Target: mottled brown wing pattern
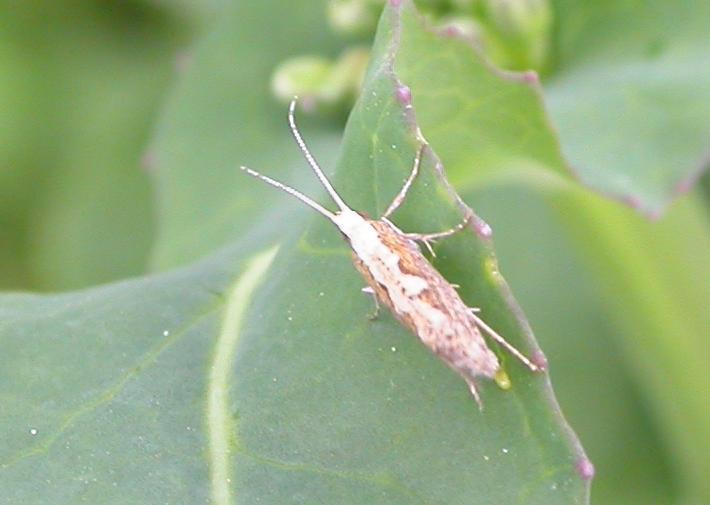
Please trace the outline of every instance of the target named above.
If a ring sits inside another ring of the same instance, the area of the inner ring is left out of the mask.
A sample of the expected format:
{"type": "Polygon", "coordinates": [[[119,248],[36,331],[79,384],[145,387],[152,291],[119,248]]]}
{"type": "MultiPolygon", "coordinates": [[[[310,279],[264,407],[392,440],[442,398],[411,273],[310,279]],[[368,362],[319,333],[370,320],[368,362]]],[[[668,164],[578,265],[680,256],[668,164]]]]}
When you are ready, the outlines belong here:
{"type": "Polygon", "coordinates": [[[368,222],[377,230],[380,240],[391,250],[397,252],[399,272],[392,272],[392,278],[405,274],[420,277],[426,282],[426,289],[422,290],[412,301],[414,310],[410,313],[393,304],[388,289],[397,289],[398,285],[384,286],[375,280],[367,265],[354,254],[353,259],[356,267],[361,273],[381,303],[386,306],[399,321],[422,340],[432,351],[443,359],[448,365],[468,379],[473,380],[475,376],[493,377],[499,368],[498,360],[488,348],[478,328],[470,317],[469,309],[449,282],[428,262],[414,242],[393,229],[386,222],[378,221],[368,222]],[[444,318],[426,318],[437,311],[442,314],[444,318]]]}

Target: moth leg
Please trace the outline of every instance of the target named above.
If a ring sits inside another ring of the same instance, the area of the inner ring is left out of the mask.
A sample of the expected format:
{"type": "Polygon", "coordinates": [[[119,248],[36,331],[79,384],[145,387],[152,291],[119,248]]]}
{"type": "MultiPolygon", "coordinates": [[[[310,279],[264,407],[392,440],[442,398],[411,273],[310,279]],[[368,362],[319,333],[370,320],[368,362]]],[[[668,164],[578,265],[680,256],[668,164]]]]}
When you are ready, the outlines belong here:
{"type": "Polygon", "coordinates": [[[470,216],[466,216],[466,218],[456,226],[446,230],[439,232],[422,234],[418,233],[403,233],[404,236],[412,240],[421,241],[433,241],[450,236],[465,229],[466,226],[470,220],[470,216]]]}
{"type": "Polygon", "coordinates": [[[436,258],[436,254],[432,246],[431,241],[427,240],[422,240],[422,244],[426,247],[430,254],[431,254],[432,258],[436,258]]]}
{"type": "Polygon", "coordinates": [[[372,300],[374,301],[375,307],[374,313],[369,314],[368,319],[372,320],[376,320],[378,318],[380,310],[380,305],[374,290],[371,286],[366,286],[361,289],[362,292],[372,296],[372,300]]]}
{"type": "Polygon", "coordinates": [[[439,239],[450,236],[465,229],[470,219],[470,216],[466,216],[466,218],[460,223],[454,227],[440,232],[423,234],[417,233],[402,233],[403,236],[411,240],[418,241],[424,244],[432,255],[435,258],[436,256],[431,245],[431,243],[439,239]]]}
{"type": "Polygon", "coordinates": [[[477,387],[474,380],[472,379],[468,379],[467,377],[466,381],[469,387],[469,390],[471,394],[474,398],[478,406],[480,411],[483,411],[483,404],[477,389],[477,387]]]}
{"type": "Polygon", "coordinates": [[[404,184],[383,215],[382,218],[387,218],[394,212],[397,210],[404,200],[414,180],[418,174],[421,161],[421,157],[426,144],[422,144],[419,149],[416,155],[411,172],[404,184]]]}
{"type": "Polygon", "coordinates": [[[533,372],[541,371],[540,367],[533,363],[511,344],[484,322],[481,318],[476,315],[477,310],[470,310],[470,316],[478,327],[484,330],[491,338],[500,344],[510,352],[514,356],[520,360],[524,364],[533,372]]]}

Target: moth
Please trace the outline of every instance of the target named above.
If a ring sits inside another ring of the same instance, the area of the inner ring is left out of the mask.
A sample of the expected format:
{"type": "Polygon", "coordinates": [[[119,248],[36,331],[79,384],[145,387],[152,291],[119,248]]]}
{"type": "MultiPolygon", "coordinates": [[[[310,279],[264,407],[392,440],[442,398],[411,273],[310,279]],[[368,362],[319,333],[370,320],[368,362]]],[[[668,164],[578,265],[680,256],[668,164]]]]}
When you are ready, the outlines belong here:
{"type": "Polygon", "coordinates": [[[478,314],[479,310],[466,305],[455,289],[432,265],[421,252],[417,242],[423,243],[433,255],[432,241],[450,236],[466,228],[471,215],[455,227],[436,233],[405,233],[388,218],[400,207],[419,171],[423,151],[426,145],[423,141],[414,161],[412,170],[399,192],[380,219],[372,219],[350,208],[336,191],[308,149],[297,127],[294,116],[296,102],[296,98],[289,105],[288,121],[291,132],[308,163],[338,208],[334,213],[295,189],[244,166],[240,167],[245,172],[293,196],[331,221],[339,230],[351,248],[353,263],[368,285],[362,290],[373,295],[377,311],[380,303],[386,306],[400,323],[416,335],[423,343],[466,381],[472,394],[480,409],[484,407],[475,382],[481,377],[495,380],[504,389],[510,388],[510,382],[497,357],[488,346],[482,335],[481,330],[507,350],[533,372],[543,369],[531,361],[483,321],[478,314]]]}

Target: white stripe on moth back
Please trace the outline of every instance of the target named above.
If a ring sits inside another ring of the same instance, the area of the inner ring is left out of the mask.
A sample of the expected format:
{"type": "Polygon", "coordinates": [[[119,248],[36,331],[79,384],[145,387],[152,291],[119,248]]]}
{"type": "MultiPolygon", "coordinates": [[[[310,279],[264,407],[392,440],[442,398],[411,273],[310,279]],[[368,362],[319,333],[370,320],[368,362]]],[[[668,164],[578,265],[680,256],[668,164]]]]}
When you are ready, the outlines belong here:
{"type": "Polygon", "coordinates": [[[402,272],[399,267],[400,257],[383,243],[374,227],[358,213],[349,209],[336,213],[333,221],[342,233],[348,237],[351,247],[357,256],[371,271],[376,281],[385,286],[391,286],[395,284],[401,286],[407,298],[419,296],[428,286],[427,282],[420,277],[402,272]],[[390,272],[397,272],[397,277],[393,278],[390,272]]]}

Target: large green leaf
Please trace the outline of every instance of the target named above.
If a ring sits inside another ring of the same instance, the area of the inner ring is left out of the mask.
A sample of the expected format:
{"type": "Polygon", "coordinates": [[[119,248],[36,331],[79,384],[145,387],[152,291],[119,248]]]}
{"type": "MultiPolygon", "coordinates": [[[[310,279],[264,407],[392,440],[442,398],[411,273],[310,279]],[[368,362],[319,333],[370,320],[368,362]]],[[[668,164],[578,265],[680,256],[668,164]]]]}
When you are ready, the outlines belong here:
{"type": "Polygon", "coordinates": [[[256,287],[274,254],[269,249],[248,262],[216,260],[176,272],[65,295],[3,295],[0,299],[0,334],[4,363],[0,371],[0,397],[3,407],[0,413],[0,486],[3,504],[144,503],[204,503],[210,495],[207,463],[215,457],[206,450],[218,429],[212,412],[230,408],[221,397],[207,409],[206,394],[218,393],[225,364],[215,352],[244,331],[240,311],[250,304],[256,287]]]}
{"type": "Polygon", "coordinates": [[[708,48],[707,21],[710,17],[710,3],[689,1],[669,2],[657,0],[647,2],[556,0],[554,4],[557,29],[555,35],[556,68],[545,84],[545,98],[554,123],[558,130],[565,155],[587,184],[607,194],[624,200],[648,214],[657,216],[678,193],[685,193],[708,163],[708,145],[710,141],[710,54],[708,48]]]}
{"type": "MultiPolygon", "coordinates": [[[[232,155],[217,148],[236,141],[262,169],[296,165],[297,151],[284,155],[285,132],[277,142],[265,119],[260,131],[272,152],[256,156],[260,136],[230,129],[240,120],[227,112],[250,96],[220,102],[229,87],[189,76],[182,85],[191,90],[173,101],[154,154],[160,175],[166,225],[157,258],[161,266],[182,262],[229,242],[218,255],[177,272],[73,294],[44,297],[5,295],[0,336],[11,359],[0,390],[3,399],[18,406],[0,419],[4,433],[11,433],[0,461],[0,487],[11,489],[11,503],[137,502],[292,503],[529,503],[586,503],[590,466],[558,410],[546,376],[534,374],[494,346],[514,384],[508,393],[489,383],[481,383],[485,410],[480,413],[461,380],[388,315],[369,322],[370,301],[359,292],[362,282],[349,263],[349,251],[330,224],[254,180],[228,176],[232,155]],[[191,97],[221,105],[226,113],[198,116],[191,97]],[[204,149],[209,135],[198,136],[198,146],[187,144],[190,113],[195,132],[210,131],[213,149],[204,149]],[[212,164],[220,170],[205,175],[212,164]]],[[[349,120],[334,178],[339,189],[353,207],[378,216],[407,176],[418,145],[414,117],[392,67],[402,31],[400,9],[386,11],[365,91],[349,120]]],[[[542,359],[520,310],[499,273],[485,223],[477,219],[470,229],[438,245],[436,267],[460,286],[463,299],[482,308],[485,319],[528,355],[542,359]]],[[[436,231],[460,221],[463,205],[443,180],[435,153],[427,150],[421,174],[395,221],[410,231],[436,231]]],[[[216,52],[244,15],[243,5],[229,12],[196,56],[192,76],[211,75],[224,63],[216,52]]],[[[313,178],[301,160],[297,180],[313,178]]],[[[406,30],[422,30],[412,17],[406,30]]]]}
{"type": "Polygon", "coordinates": [[[0,83],[1,132],[0,170],[0,286],[50,290],[75,289],[144,272],[150,248],[153,225],[150,180],[141,166],[141,158],[157,106],[174,73],[174,52],[188,40],[188,27],[166,10],[158,10],[139,2],[99,5],[91,1],[49,2],[0,3],[0,48],[2,64],[0,83]]]}

